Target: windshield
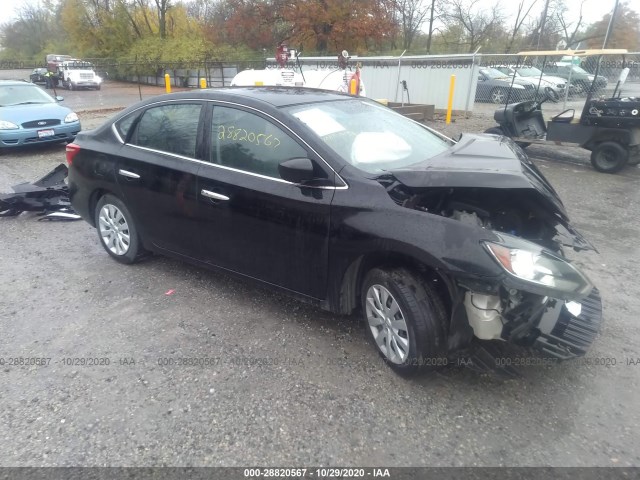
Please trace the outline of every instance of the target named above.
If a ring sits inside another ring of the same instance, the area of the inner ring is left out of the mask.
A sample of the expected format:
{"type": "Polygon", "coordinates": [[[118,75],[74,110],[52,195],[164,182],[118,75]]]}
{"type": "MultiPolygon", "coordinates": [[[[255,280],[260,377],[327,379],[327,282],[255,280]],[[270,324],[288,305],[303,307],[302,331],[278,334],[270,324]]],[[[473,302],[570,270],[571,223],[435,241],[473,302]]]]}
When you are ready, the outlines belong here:
{"type": "Polygon", "coordinates": [[[54,103],[57,101],[40,88],[32,84],[25,84],[23,85],[6,85],[0,86],[0,106],[7,106],[25,104],[35,104],[54,103]]]}
{"type": "Polygon", "coordinates": [[[448,141],[416,123],[389,109],[373,102],[355,98],[351,100],[344,101],[299,105],[283,108],[297,119],[308,126],[317,136],[346,162],[368,173],[378,174],[388,170],[401,168],[427,160],[447,150],[451,145],[448,141]]]}
{"type": "Polygon", "coordinates": [[[573,72],[581,74],[589,75],[589,73],[582,68],[577,66],[573,66],[572,71],[573,69],[573,72]]]}
{"type": "Polygon", "coordinates": [[[486,76],[493,79],[499,79],[508,78],[508,76],[504,73],[500,71],[493,68],[484,68],[480,70],[485,76],[486,76]]]}
{"type": "Polygon", "coordinates": [[[540,77],[540,76],[542,72],[538,69],[534,67],[522,67],[524,68],[519,68],[517,71],[519,75],[527,77],[540,77]]]}

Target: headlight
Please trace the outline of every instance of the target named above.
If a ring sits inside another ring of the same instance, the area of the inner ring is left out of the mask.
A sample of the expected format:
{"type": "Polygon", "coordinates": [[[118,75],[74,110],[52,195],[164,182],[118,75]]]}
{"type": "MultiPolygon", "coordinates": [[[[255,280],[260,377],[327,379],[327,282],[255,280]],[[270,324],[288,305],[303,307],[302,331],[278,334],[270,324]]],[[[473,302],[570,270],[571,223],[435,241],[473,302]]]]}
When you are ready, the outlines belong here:
{"type": "Polygon", "coordinates": [[[100,84],[103,81],[101,77],[97,75],[93,78],[95,79],[96,83],[100,84]]]}
{"type": "Polygon", "coordinates": [[[509,275],[519,283],[524,282],[527,286],[521,284],[521,288],[535,293],[568,300],[582,297],[590,292],[593,286],[586,276],[566,261],[530,242],[518,239],[518,246],[507,246],[490,242],[484,242],[485,246],[490,253],[509,275]]]}
{"type": "Polygon", "coordinates": [[[19,129],[19,126],[13,123],[8,121],[0,120],[0,130],[19,129]]]}
{"type": "Polygon", "coordinates": [[[589,81],[593,81],[595,77],[593,75],[589,75],[588,78],[589,81]]]}
{"type": "Polygon", "coordinates": [[[76,113],[75,112],[71,112],[65,117],[64,122],[65,123],[70,123],[78,121],[78,117],[76,113]]]}

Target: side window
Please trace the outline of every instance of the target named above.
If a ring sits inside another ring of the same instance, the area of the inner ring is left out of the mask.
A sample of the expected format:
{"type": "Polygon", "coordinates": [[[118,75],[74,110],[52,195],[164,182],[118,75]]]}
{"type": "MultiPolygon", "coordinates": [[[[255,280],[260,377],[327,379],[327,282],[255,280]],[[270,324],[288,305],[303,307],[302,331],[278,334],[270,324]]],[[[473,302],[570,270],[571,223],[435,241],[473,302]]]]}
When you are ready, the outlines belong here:
{"type": "Polygon", "coordinates": [[[281,129],[266,119],[255,114],[234,108],[215,106],[213,111],[211,135],[211,162],[217,164],[249,172],[276,178],[280,178],[278,170],[278,166],[282,161],[294,158],[308,157],[306,150],[281,129]]]}
{"type": "Polygon", "coordinates": [[[164,105],[150,108],[144,112],[137,126],[135,134],[131,140],[132,144],[189,157],[195,157],[197,133],[201,108],[201,104],[172,104],[164,105]]]}
{"type": "Polygon", "coordinates": [[[116,128],[122,139],[126,141],[127,137],[128,137],[129,131],[135,120],[139,115],[139,111],[123,118],[116,123],[116,128]]]}

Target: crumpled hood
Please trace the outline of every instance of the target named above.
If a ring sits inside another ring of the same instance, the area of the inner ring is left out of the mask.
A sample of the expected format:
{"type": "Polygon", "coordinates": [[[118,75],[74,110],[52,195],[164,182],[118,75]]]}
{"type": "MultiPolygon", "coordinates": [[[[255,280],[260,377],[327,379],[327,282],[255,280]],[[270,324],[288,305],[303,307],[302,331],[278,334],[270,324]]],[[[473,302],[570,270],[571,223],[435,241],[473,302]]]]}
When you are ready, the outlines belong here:
{"type": "Polygon", "coordinates": [[[510,139],[493,135],[481,134],[464,134],[452,148],[445,152],[424,162],[401,169],[390,171],[398,180],[409,187],[417,188],[424,187],[466,187],[512,189],[535,189],[540,193],[566,217],[564,206],[556,192],[539,170],[519,147],[510,139]]]}
{"type": "Polygon", "coordinates": [[[565,237],[563,243],[577,249],[596,249],[584,237],[572,228],[564,206],[557,193],[540,171],[520,148],[511,139],[494,135],[482,134],[464,134],[453,147],[439,155],[423,162],[389,172],[400,182],[411,189],[446,188],[457,188],[500,189],[529,192],[538,197],[537,203],[549,212],[563,228],[558,228],[558,235],[565,237]]]}

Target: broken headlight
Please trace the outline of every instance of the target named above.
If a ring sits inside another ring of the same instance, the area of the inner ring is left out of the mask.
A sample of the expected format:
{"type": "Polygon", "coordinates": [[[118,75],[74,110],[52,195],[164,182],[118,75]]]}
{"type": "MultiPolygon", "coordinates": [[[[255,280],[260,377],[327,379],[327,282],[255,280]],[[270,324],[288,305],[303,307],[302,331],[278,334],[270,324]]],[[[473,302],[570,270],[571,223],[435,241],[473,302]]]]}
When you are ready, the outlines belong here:
{"type": "Polygon", "coordinates": [[[509,238],[509,241],[504,244],[489,242],[484,242],[484,246],[509,275],[509,280],[505,281],[506,286],[522,289],[534,293],[551,297],[570,300],[584,297],[592,290],[593,286],[587,277],[567,261],[547,251],[535,244],[521,239],[509,238]]]}

